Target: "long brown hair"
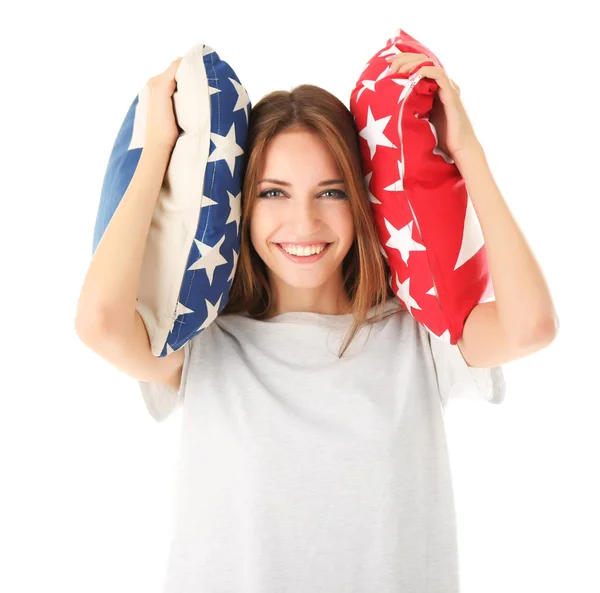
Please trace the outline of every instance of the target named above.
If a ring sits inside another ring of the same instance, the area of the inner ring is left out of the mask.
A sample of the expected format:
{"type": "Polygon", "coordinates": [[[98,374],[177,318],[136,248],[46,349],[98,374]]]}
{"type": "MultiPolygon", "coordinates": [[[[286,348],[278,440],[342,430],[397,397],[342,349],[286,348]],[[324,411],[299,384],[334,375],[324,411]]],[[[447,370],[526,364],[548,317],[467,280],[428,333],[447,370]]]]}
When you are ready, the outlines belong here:
{"type": "Polygon", "coordinates": [[[332,152],[346,185],[355,231],[355,239],[342,264],[344,287],[352,304],[353,323],[339,356],[342,356],[363,324],[372,323],[382,318],[385,302],[394,294],[387,282],[389,268],[382,255],[364,184],[357,132],[352,114],[339,99],[329,92],[315,85],[302,84],[289,91],[275,91],[265,96],[251,109],[245,155],[242,194],[242,212],[239,259],[227,304],[222,311],[222,315],[246,312],[255,319],[265,319],[273,305],[272,293],[268,280],[266,266],[253,247],[250,237],[250,218],[256,198],[258,182],[269,141],[280,132],[298,128],[316,132],[332,152]],[[371,306],[380,312],[371,318],[367,318],[371,306]]]}

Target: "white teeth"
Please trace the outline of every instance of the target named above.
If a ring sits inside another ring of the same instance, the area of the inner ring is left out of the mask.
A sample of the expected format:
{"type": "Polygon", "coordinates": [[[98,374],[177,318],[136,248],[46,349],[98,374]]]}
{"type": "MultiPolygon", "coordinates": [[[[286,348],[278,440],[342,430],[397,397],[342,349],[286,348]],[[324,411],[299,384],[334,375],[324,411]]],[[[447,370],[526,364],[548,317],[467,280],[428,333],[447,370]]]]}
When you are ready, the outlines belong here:
{"type": "Polygon", "coordinates": [[[291,246],[281,247],[288,253],[298,256],[308,256],[321,253],[327,245],[296,246],[291,244],[291,246]]]}

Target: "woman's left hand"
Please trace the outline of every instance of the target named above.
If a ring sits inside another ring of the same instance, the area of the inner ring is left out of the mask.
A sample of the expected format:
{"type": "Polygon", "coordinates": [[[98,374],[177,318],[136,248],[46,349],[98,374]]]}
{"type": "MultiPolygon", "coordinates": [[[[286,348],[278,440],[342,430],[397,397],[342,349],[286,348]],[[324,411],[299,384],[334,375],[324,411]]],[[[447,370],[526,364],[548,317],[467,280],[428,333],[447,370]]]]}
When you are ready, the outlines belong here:
{"type": "Polygon", "coordinates": [[[420,75],[435,80],[439,86],[434,98],[430,119],[437,133],[438,145],[444,152],[454,159],[460,151],[478,145],[478,141],[471,123],[460,97],[460,89],[456,83],[449,78],[445,70],[434,60],[424,54],[402,52],[396,55],[386,58],[391,67],[391,74],[398,73],[411,73],[415,76],[420,75]],[[420,64],[427,61],[433,62],[436,66],[424,66],[419,69],[415,70],[420,64]]]}

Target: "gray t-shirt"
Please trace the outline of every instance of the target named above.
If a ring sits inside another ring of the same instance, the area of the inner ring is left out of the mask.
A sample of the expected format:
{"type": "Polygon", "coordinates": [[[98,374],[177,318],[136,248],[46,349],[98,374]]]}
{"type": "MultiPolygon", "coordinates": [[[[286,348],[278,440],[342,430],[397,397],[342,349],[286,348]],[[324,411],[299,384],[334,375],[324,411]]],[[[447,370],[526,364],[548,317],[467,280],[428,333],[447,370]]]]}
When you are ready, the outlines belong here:
{"type": "MultiPolygon", "coordinates": [[[[341,360],[337,355],[352,317],[292,311],[261,322],[243,314],[222,316],[184,346],[185,360],[180,392],[162,385],[139,382],[150,415],[159,422],[182,405],[181,452],[177,476],[175,523],[163,593],[397,593],[404,592],[455,593],[460,589],[454,499],[442,409],[452,397],[468,397],[475,401],[501,403],[506,392],[502,368],[486,369],[468,367],[459,350],[433,336],[402,308],[391,317],[362,328],[341,360]]],[[[396,308],[394,300],[385,307],[396,308]]]]}

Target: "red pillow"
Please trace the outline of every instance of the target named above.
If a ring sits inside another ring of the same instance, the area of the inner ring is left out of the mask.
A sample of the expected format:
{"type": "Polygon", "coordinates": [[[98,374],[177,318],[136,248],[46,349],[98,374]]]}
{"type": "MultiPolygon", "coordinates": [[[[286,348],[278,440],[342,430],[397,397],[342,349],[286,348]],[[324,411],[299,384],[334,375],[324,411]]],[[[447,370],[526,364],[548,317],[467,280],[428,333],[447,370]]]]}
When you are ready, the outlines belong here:
{"type": "MultiPolygon", "coordinates": [[[[438,85],[433,79],[403,73],[389,75],[390,65],[384,58],[402,52],[421,53],[440,62],[433,53],[401,29],[371,58],[351,94],[350,105],[358,132],[365,181],[382,250],[391,270],[389,281],[398,298],[412,316],[435,336],[454,345],[462,334],[466,318],[478,303],[494,299],[482,231],[463,179],[453,160],[438,147],[435,129],[428,119],[438,85]]],[[[432,61],[422,64],[434,66],[432,61]]]]}

